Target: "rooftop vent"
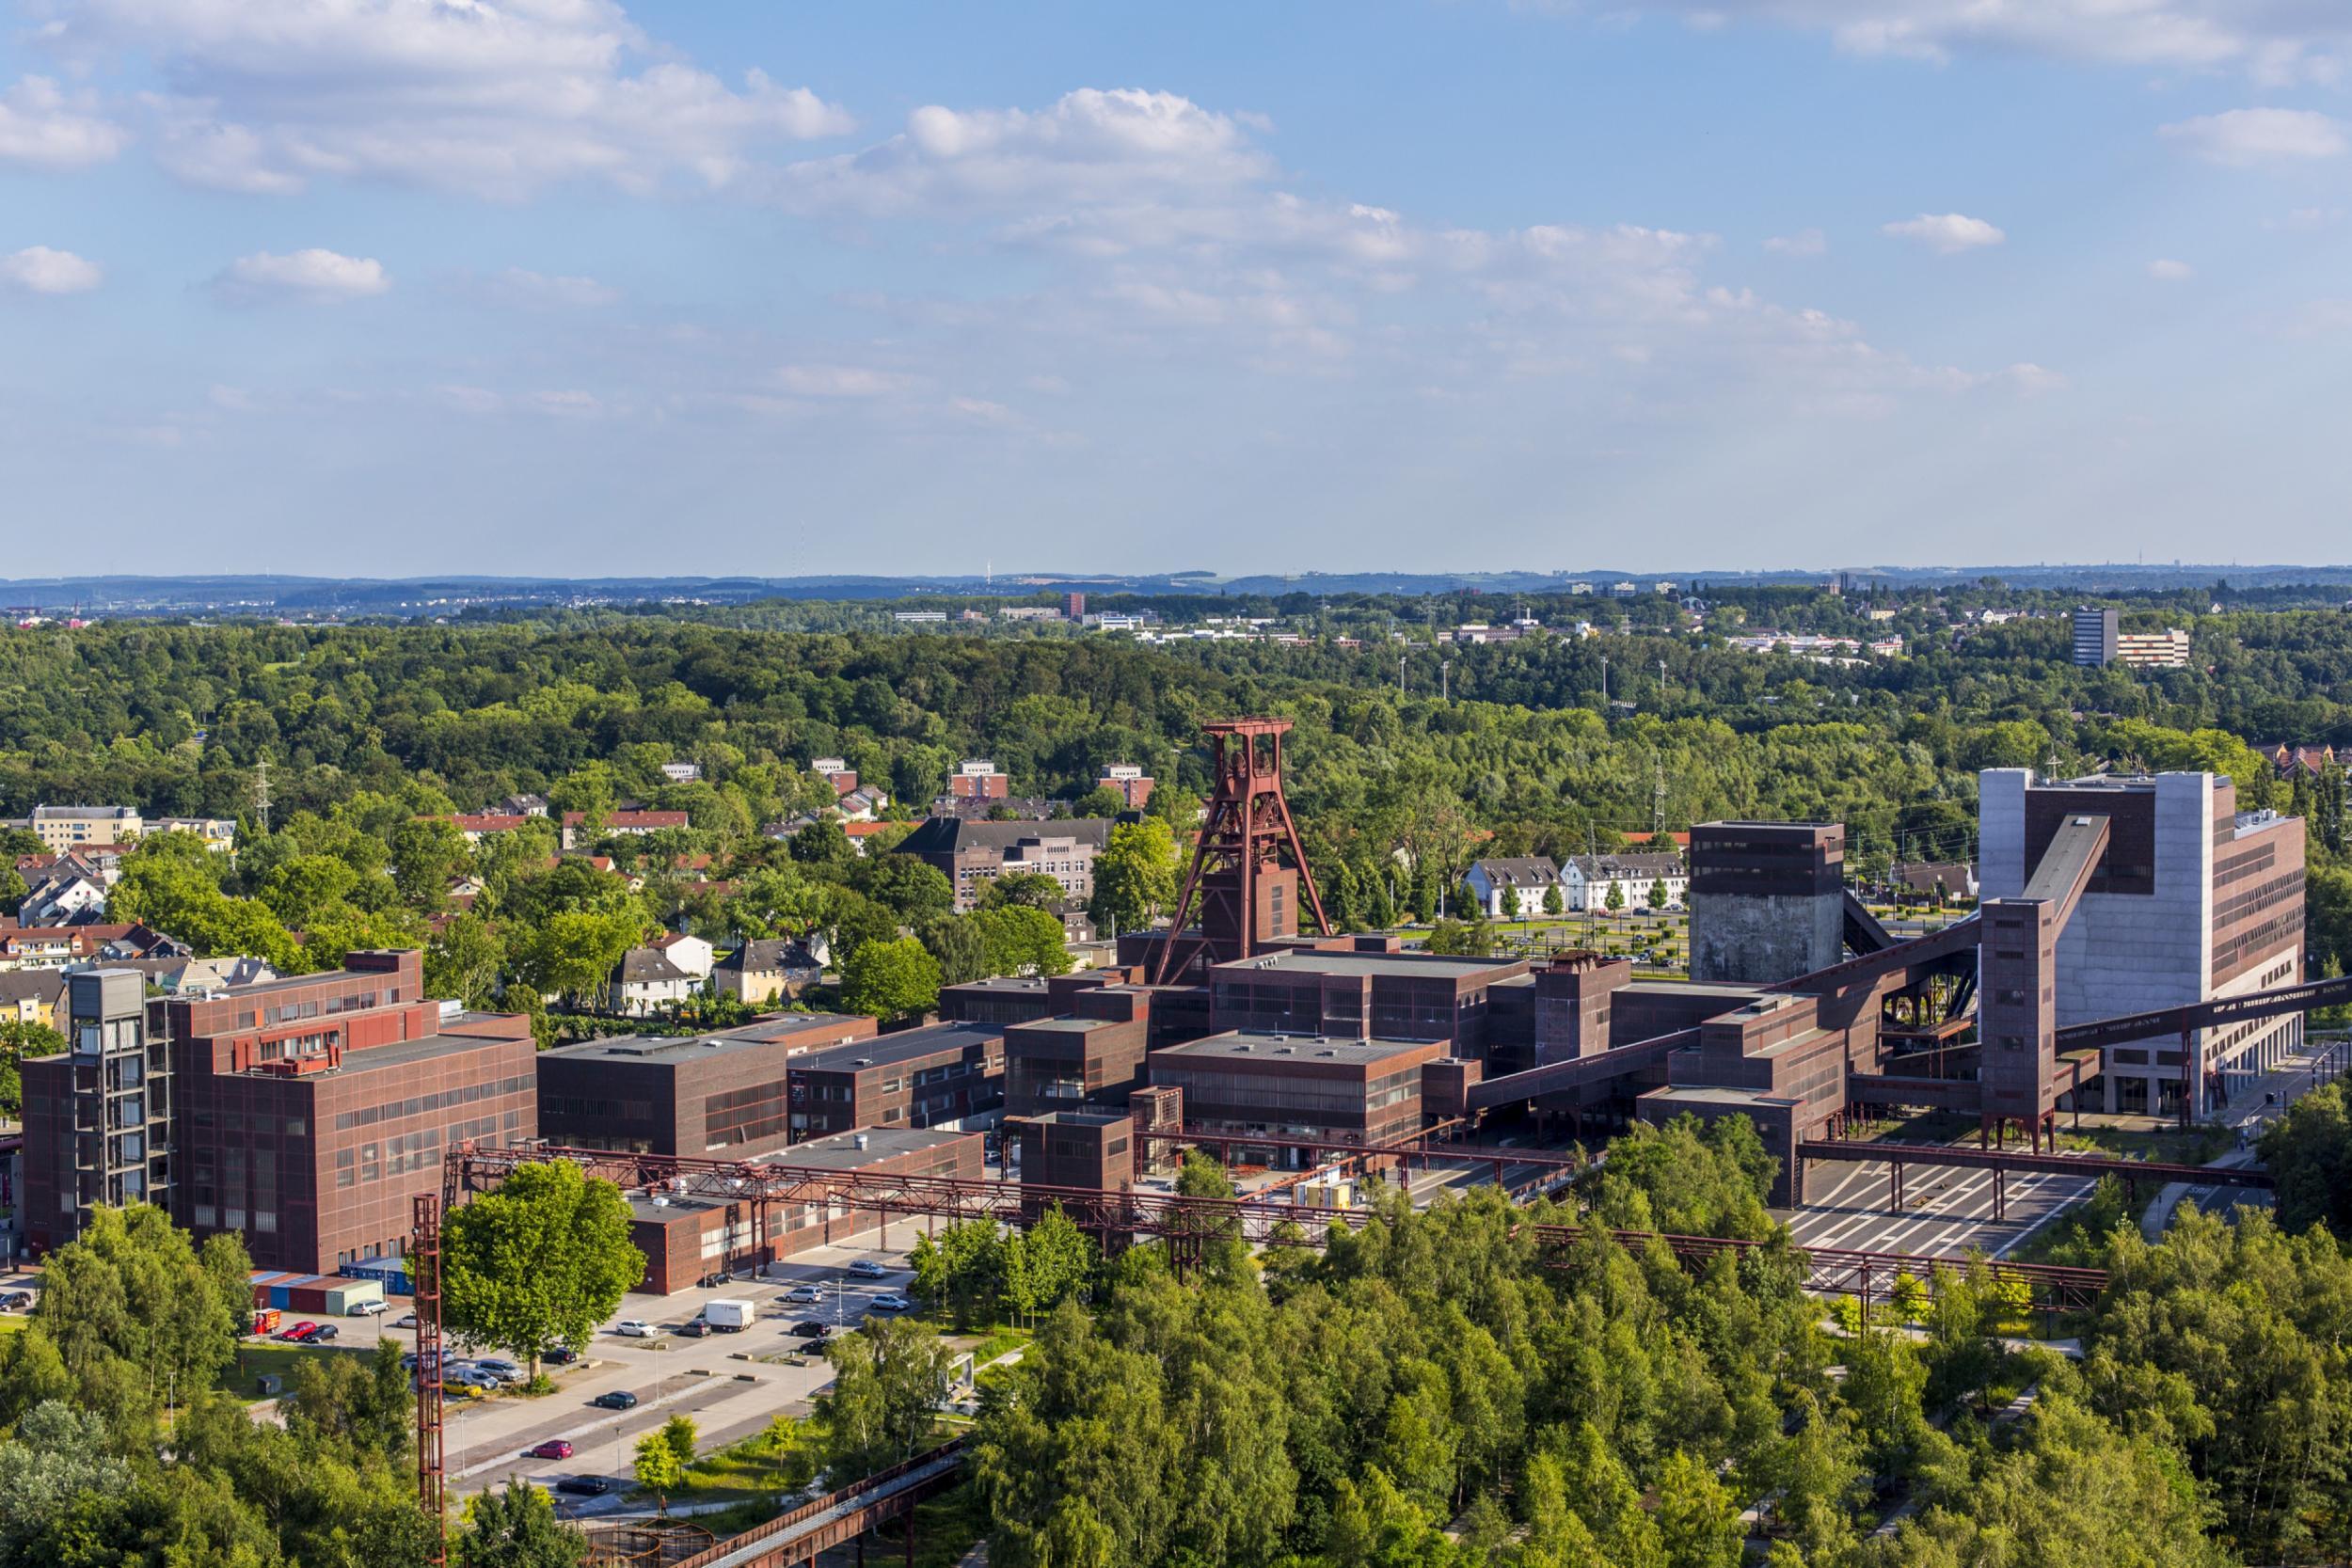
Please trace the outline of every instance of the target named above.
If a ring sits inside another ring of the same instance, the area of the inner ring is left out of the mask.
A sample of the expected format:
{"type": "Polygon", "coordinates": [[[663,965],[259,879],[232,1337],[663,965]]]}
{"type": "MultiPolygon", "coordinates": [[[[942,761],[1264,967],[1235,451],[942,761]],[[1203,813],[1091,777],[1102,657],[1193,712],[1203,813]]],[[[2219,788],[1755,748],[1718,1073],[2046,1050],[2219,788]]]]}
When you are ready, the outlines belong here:
{"type": "Polygon", "coordinates": [[[1317,1053],[1318,1057],[1328,1058],[1335,1058],[1339,1053],[1336,1049],[1325,1049],[1317,1053]]]}
{"type": "Polygon", "coordinates": [[[853,1148],[860,1150],[866,1150],[869,1146],[869,1140],[867,1134],[864,1132],[853,1133],[853,1148]]]}

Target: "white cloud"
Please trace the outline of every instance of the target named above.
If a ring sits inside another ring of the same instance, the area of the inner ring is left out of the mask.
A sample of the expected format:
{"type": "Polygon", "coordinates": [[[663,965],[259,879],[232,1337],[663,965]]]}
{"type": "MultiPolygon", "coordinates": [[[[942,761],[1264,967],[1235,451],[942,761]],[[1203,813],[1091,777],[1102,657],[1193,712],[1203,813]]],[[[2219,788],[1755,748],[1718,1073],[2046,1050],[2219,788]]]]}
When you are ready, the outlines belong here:
{"type": "Polygon", "coordinates": [[[208,389],[207,400],[213,406],[230,413],[247,413],[255,411],[259,405],[250,393],[242,388],[225,384],[215,384],[208,389]]]}
{"type": "Polygon", "coordinates": [[[390,283],[379,261],[350,257],[322,248],[310,248],[284,255],[260,252],[238,259],[214,279],[215,293],[228,303],[249,304],[276,299],[324,303],[359,298],[383,293],[390,283]]]}
{"type": "Polygon", "coordinates": [[[48,78],[28,75],[0,93],[0,164],[51,170],[77,168],[106,161],[119,153],[129,139],[128,133],[100,114],[93,93],[68,94],[48,78]]]}
{"type": "MultiPolygon", "coordinates": [[[[2263,82],[2335,81],[2352,46],[2352,16],[2328,0],[1632,0],[1633,8],[1680,17],[1694,25],[1718,26],[1733,21],[1752,21],[1827,34],[1847,52],[1942,60],[1958,55],[2028,55],[2136,67],[2242,72],[2263,82]]],[[[1625,0],[1523,0],[1538,8],[1606,18],[1624,12],[1625,0]]]]}
{"type": "Polygon", "coordinates": [[[1088,88],[1071,92],[1045,110],[955,110],[933,104],[914,111],[901,133],[863,151],[792,165],[773,182],[774,198],[794,211],[873,216],[997,208],[1046,199],[1050,208],[1039,216],[1049,231],[1062,203],[1149,203],[1152,193],[1223,191],[1271,175],[1272,161],[1250,146],[1240,118],[1211,112],[1174,93],[1088,88]]]}
{"type": "Polygon", "coordinates": [[[33,293],[62,294],[86,292],[97,288],[103,280],[103,269],[72,252],[37,245],[0,257],[0,283],[33,293]]]}
{"type": "Polygon", "coordinates": [[[849,115],[805,88],[782,87],[755,70],[735,86],[675,58],[633,24],[616,0],[71,0],[47,40],[70,56],[146,58],[167,88],[148,98],[162,164],[189,182],[257,193],[293,192],[320,178],[379,179],[516,199],[563,181],[592,181],[643,193],[677,180],[713,188],[732,182],[762,149],[773,143],[838,135],[852,127],[849,115]]]}
{"type": "Polygon", "coordinates": [[[528,402],[532,410],[553,417],[570,419],[592,419],[601,416],[606,410],[601,399],[587,391],[575,389],[537,391],[528,402]]]}
{"type": "Polygon", "coordinates": [[[476,416],[487,415],[499,411],[503,405],[503,399],[489,389],[466,385],[446,385],[437,388],[435,396],[447,407],[455,412],[476,416]]]}
{"type": "Polygon", "coordinates": [[[2149,277],[2159,281],[2173,282],[2188,281],[2196,275],[2192,264],[2177,260],[2161,258],[2148,261],[2146,270],[2149,277]]]}
{"type": "Polygon", "coordinates": [[[2163,125],[2158,135],[2205,161],[2239,167],[2268,161],[2334,158],[2345,152],[2348,145],[2344,122],[2315,111],[2264,107],[2233,110],[2163,125]]]}
{"type": "Polygon", "coordinates": [[[1817,258],[1827,253],[1828,245],[1825,234],[1819,229],[1809,228],[1792,234],[1769,237],[1763,243],[1763,249],[1769,253],[1794,258],[1817,258]]]}
{"type": "Polygon", "coordinates": [[[1881,231],[1890,236],[1911,240],[1945,255],[2000,245],[2007,239],[2003,230],[1984,220],[1954,213],[1940,214],[1920,214],[1913,219],[1885,223],[1881,231]]]}
{"type": "Polygon", "coordinates": [[[800,397],[844,398],[875,398],[904,391],[916,384],[915,378],[893,372],[860,367],[819,364],[795,364],[778,368],[773,379],[786,392],[800,397]]]}

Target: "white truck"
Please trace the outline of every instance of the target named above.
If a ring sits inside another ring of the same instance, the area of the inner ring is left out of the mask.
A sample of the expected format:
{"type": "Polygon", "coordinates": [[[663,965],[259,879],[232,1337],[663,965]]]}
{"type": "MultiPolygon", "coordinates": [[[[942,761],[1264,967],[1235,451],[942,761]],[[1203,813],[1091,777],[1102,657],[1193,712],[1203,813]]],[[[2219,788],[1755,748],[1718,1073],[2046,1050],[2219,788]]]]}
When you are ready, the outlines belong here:
{"type": "Polygon", "coordinates": [[[721,1332],[739,1332],[751,1326],[756,1316],[755,1304],[740,1300],[715,1299],[707,1302],[701,1315],[711,1329],[721,1332]]]}

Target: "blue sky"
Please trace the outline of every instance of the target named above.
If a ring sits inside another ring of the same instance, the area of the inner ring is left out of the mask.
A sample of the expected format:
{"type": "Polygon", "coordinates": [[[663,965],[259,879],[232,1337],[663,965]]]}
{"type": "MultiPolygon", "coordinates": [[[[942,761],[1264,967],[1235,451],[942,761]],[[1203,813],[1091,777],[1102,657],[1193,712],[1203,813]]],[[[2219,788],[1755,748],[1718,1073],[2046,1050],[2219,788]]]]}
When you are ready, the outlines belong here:
{"type": "Polygon", "coordinates": [[[1004,570],[1687,567],[2114,559],[2342,562],[2347,471],[2352,7],[2286,0],[1696,0],[1225,5],[620,5],[596,0],[0,0],[0,576],[69,570],[800,574],[1004,570]]]}

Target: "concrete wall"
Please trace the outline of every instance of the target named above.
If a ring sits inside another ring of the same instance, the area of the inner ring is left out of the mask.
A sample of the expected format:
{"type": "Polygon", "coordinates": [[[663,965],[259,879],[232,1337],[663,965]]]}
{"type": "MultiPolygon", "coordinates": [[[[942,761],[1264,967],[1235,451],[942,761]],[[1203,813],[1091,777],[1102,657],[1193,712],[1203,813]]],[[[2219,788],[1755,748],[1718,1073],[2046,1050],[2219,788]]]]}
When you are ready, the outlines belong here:
{"type": "Polygon", "coordinates": [[[1843,957],[1842,908],[1837,895],[1772,895],[1692,893],[1690,899],[1692,977],[1694,981],[1770,985],[1834,965],[1843,957]]]}

